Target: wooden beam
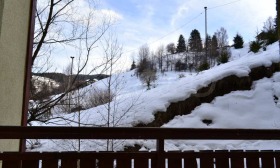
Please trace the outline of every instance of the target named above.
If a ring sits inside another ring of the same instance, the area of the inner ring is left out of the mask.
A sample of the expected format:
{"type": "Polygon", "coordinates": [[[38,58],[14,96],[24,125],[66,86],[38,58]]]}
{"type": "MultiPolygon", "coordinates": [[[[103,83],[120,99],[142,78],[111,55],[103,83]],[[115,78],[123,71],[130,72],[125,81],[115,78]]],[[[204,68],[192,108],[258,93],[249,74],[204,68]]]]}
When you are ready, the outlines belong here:
{"type": "Polygon", "coordinates": [[[8,126],[0,126],[0,139],[165,139],[208,139],[224,140],[228,139],[235,140],[280,140],[280,129],[271,129],[273,130],[265,129],[260,130],[250,129],[202,129],[180,128],[139,128],[117,127],[113,128],[99,127],[30,127],[8,126]]]}

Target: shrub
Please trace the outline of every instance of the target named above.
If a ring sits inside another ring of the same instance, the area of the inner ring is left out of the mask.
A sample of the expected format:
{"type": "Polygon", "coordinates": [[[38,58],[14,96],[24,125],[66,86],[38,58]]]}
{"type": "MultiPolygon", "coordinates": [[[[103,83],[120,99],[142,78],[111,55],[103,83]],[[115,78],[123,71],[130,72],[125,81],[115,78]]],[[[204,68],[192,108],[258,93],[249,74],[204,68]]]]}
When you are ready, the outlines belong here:
{"type": "Polygon", "coordinates": [[[219,65],[225,63],[227,63],[228,62],[230,57],[231,57],[231,51],[229,49],[225,49],[223,50],[222,50],[220,55],[217,59],[218,66],[219,65]]]}
{"type": "Polygon", "coordinates": [[[95,107],[97,106],[111,102],[115,96],[115,94],[111,91],[107,90],[109,89],[103,89],[96,88],[92,89],[94,90],[90,95],[87,100],[87,108],[95,107]]]}
{"type": "Polygon", "coordinates": [[[259,42],[255,41],[254,41],[250,43],[250,51],[251,51],[255,53],[257,53],[261,47],[261,44],[259,42]]]}
{"type": "Polygon", "coordinates": [[[179,74],[178,77],[180,78],[184,78],[186,76],[183,74],[179,74]]]}
{"type": "Polygon", "coordinates": [[[200,71],[201,71],[209,69],[209,65],[207,61],[202,62],[199,66],[198,69],[200,71]]]}
{"type": "Polygon", "coordinates": [[[157,79],[156,73],[156,69],[146,69],[140,76],[140,80],[147,86],[147,90],[150,90],[151,88],[152,83],[156,81],[157,79]]]}
{"type": "Polygon", "coordinates": [[[218,64],[220,64],[227,63],[229,59],[228,53],[225,52],[221,54],[219,58],[218,56],[218,64]]]}

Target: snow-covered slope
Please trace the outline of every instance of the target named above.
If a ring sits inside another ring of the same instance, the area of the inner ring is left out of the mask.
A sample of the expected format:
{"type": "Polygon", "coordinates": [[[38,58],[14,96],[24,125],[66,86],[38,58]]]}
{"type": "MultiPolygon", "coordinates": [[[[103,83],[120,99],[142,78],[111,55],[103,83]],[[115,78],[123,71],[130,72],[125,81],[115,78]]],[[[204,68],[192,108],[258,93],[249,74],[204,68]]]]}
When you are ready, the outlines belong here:
{"type": "MultiPolygon", "coordinates": [[[[165,111],[171,102],[182,101],[199,89],[227,76],[234,75],[241,77],[246,76],[250,73],[250,69],[259,66],[267,66],[280,61],[278,44],[276,43],[267,47],[267,51],[261,51],[255,55],[253,52],[248,53],[248,46],[242,49],[236,50],[232,49],[232,57],[230,62],[199,73],[179,72],[167,72],[164,74],[158,74],[158,79],[153,89],[147,90],[135,75],[134,71],[124,73],[112,76],[114,88],[117,96],[110,104],[111,109],[109,121],[111,126],[132,126],[139,123],[148,123],[154,120],[154,112],[161,111],[165,111]],[[179,74],[184,74],[185,77],[179,78],[179,74]]],[[[213,128],[259,128],[276,129],[280,128],[280,73],[275,73],[271,79],[265,78],[254,82],[252,90],[246,91],[235,91],[223,96],[217,97],[210,103],[203,104],[195,109],[190,115],[178,116],[162,127],[213,128]],[[207,125],[201,121],[205,119],[213,121],[207,125]]],[[[185,150],[214,149],[250,149],[257,146],[261,149],[280,149],[280,143],[276,141],[268,143],[266,141],[170,141],[167,144],[167,149],[185,150]]],[[[96,126],[105,125],[108,120],[108,104],[104,104],[81,112],[81,120],[82,124],[96,126]]],[[[93,88],[106,88],[108,79],[104,79],[84,88],[87,97],[93,94],[93,88]]],[[[83,145],[84,149],[98,149],[106,142],[95,142],[85,141],[83,145]]],[[[78,125],[74,122],[56,119],[46,126],[56,125],[54,123],[61,125],[78,125]]],[[[153,143],[144,141],[139,141],[136,143],[144,145],[143,150],[154,148],[153,143]]],[[[64,117],[78,122],[77,113],[64,115],[64,117]]],[[[39,149],[47,149],[56,148],[54,143],[49,143],[45,142],[46,145],[39,149]]],[[[40,123],[32,123],[35,125],[40,125],[40,123]]]]}
{"type": "MultiPolygon", "coordinates": [[[[150,90],[146,90],[146,88],[135,75],[133,71],[121,74],[115,75],[112,77],[115,82],[112,87],[116,89],[117,95],[116,99],[111,102],[112,109],[114,109],[114,114],[118,117],[125,115],[118,123],[117,126],[132,126],[138,123],[148,123],[154,120],[154,112],[161,111],[165,111],[171,102],[176,102],[185,99],[195,92],[200,88],[204,87],[210,84],[210,83],[231,75],[242,76],[246,76],[250,73],[250,69],[259,66],[269,66],[275,62],[279,62],[278,46],[276,43],[267,47],[267,51],[261,51],[255,55],[253,52],[248,53],[248,48],[232,51],[233,61],[230,62],[199,73],[179,72],[167,72],[163,75],[158,73],[158,79],[154,88],[150,90]],[[185,77],[179,79],[179,74],[184,74],[185,77]],[[235,56],[236,53],[237,53],[243,57],[235,56]]],[[[106,122],[103,117],[107,115],[107,105],[103,105],[83,111],[82,112],[82,122],[87,124],[98,125],[102,125],[106,122]]],[[[92,88],[106,88],[108,79],[104,79],[85,88],[87,96],[93,95],[92,88]]],[[[73,113],[65,116],[73,119],[73,113]]]]}
{"type": "Polygon", "coordinates": [[[280,128],[280,100],[279,102],[280,94],[280,72],[274,74],[273,78],[265,78],[254,82],[252,90],[246,91],[235,91],[223,96],[217,97],[210,103],[205,103],[193,110],[191,114],[187,115],[179,116],[163,126],[164,127],[172,127],[195,128],[241,128],[264,129],[273,129],[280,128]],[[209,120],[213,122],[210,124],[206,124],[201,121],[203,120],[209,120]]]}

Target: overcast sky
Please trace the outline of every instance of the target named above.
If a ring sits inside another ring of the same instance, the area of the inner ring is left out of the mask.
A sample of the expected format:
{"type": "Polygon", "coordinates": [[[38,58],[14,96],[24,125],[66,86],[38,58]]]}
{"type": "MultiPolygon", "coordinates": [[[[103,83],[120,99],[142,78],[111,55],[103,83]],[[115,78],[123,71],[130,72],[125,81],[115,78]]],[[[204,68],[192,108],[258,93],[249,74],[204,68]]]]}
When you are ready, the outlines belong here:
{"type": "Polygon", "coordinates": [[[231,45],[234,36],[238,33],[242,35],[245,42],[253,41],[257,31],[257,30],[261,30],[264,23],[270,15],[273,19],[276,15],[275,5],[276,1],[274,0],[101,0],[101,6],[102,8],[113,11],[119,19],[116,27],[116,31],[119,35],[119,39],[122,41],[125,55],[133,55],[133,53],[137,54],[137,50],[142,44],[147,44],[154,50],[161,44],[165,45],[171,42],[177,43],[178,38],[181,33],[188,40],[191,30],[196,29],[199,31],[203,40],[205,36],[205,19],[204,6],[208,7],[207,13],[208,21],[208,34],[213,35],[215,31],[221,27],[223,27],[227,30],[229,38],[228,40],[231,45]]]}

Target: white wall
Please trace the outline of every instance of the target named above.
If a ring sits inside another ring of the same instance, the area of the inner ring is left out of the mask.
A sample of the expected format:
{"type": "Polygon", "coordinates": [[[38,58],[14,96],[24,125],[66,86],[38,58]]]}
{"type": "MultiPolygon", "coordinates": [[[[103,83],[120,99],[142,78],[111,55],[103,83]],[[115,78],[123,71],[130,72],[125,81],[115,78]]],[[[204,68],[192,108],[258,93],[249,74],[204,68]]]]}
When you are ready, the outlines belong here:
{"type": "MultiPolygon", "coordinates": [[[[30,12],[31,0],[0,0],[0,20],[0,88],[0,126],[6,125],[19,126],[21,125],[22,113],[24,86],[25,72],[27,49],[30,12]]],[[[0,140],[0,151],[19,151],[19,140],[0,140]]]]}

